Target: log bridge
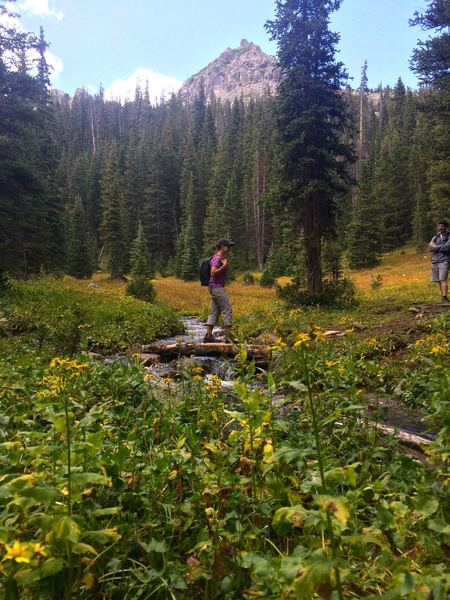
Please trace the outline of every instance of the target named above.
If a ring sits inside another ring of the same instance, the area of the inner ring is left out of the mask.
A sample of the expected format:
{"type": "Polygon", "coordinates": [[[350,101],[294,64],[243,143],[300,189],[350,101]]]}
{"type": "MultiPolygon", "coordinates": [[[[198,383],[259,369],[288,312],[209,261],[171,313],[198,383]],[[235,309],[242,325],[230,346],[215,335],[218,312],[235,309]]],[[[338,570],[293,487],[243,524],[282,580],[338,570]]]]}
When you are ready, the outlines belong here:
{"type": "MultiPolygon", "coordinates": [[[[172,343],[168,343],[155,342],[141,347],[141,357],[156,355],[166,360],[175,359],[182,356],[200,356],[232,358],[235,357],[243,350],[235,345],[221,342],[209,343],[196,343],[190,342],[172,343]]],[[[267,361],[271,355],[271,350],[267,346],[261,345],[245,345],[248,360],[264,359],[267,361]]]]}

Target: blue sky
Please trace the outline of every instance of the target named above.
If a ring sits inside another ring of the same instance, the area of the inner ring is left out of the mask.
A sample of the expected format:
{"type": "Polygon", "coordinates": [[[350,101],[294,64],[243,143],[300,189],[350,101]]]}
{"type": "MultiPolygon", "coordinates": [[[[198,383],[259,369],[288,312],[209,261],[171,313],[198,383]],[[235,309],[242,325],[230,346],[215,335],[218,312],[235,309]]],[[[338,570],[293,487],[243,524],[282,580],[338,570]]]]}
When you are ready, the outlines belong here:
{"type": "MultiPolygon", "coordinates": [[[[51,53],[60,59],[54,85],[70,93],[82,86],[92,90],[97,89],[100,81],[106,89],[118,80],[127,80],[139,69],[152,71],[155,75],[154,86],[159,86],[158,74],[168,76],[182,81],[199,70],[216,57],[227,47],[236,47],[242,37],[259,44],[264,51],[275,55],[277,46],[270,42],[264,29],[264,22],[273,16],[275,0],[127,0],[18,0],[24,28],[37,31],[42,23],[51,46],[51,53]]],[[[357,87],[363,62],[367,58],[369,69],[369,85],[394,84],[399,76],[411,87],[416,87],[416,79],[409,69],[408,61],[417,39],[426,35],[416,28],[409,28],[408,21],[416,9],[424,9],[427,0],[344,0],[341,10],[332,17],[332,28],[341,33],[340,56],[354,80],[353,85],[357,87]]]]}

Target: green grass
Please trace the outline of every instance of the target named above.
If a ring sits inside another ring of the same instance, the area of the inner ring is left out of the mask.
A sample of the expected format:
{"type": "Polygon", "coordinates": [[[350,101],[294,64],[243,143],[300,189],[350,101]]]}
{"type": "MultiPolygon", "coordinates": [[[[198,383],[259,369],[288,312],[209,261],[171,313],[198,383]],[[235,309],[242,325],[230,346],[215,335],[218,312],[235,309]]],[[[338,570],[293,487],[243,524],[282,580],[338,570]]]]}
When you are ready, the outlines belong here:
{"type": "Polygon", "coordinates": [[[122,351],[138,344],[146,343],[158,338],[180,332],[182,328],[176,313],[170,308],[162,304],[149,304],[105,290],[84,288],[68,285],[66,280],[44,278],[33,281],[21,282],[13,282],[11,288],[0,298],[0,333],[3,337],[3,345],[13,338],[25,334],[25,339],[33,346],[64,354],[73,354],[81,349],[107,353],[122,351]]]}

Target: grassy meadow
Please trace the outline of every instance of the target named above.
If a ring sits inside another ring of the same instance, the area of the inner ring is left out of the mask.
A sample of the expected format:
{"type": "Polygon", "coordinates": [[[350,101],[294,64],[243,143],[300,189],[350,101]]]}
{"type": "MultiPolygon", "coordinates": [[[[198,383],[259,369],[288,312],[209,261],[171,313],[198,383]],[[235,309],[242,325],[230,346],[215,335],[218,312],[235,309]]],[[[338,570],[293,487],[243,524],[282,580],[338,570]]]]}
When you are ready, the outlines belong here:
{"type": "MultiPolygon", "coordinates": [[[[371,269],[356,271],[345,270],[344,274],[353,280],[362,298],[371,301],[380,301],[392,299],[400,299],[406,302],[414,300],[429,302],[439,298],[435,287],[430,281],[430,258],[428,254],[418,252],[411,247],[405,250],[397,251],[383,257],[381,264],[371,269]],[[381,277],[381,284],[379,288],[372,288],[377,275],[381,277]]],[[[154,285],[157,292],[158,299],[185,315],[206,315],[209,303],[207,289],[201,287],[198,281],[187,282],[171,277],[154,279],[154,285]]],[[[244,285],[239,277],[229,285],[228,291],[236,317],[247,315],[252,311],[270,310],[277,298],[273,288],[264,288],[258,285],[259,273],[254,273],[256,285],[244,285]]],[[[91,280],[78,281],[66,277],[63,281],[64,286],[83,291],[90,282],[95,283],[103,292],[113,292],[123,296],[125,292],[125,283],[108,281],[108,275],[104,273],[96,273],[91,280]]],[[[279,278],[279,284],[288,283],[289,278],[279,278]]]]}

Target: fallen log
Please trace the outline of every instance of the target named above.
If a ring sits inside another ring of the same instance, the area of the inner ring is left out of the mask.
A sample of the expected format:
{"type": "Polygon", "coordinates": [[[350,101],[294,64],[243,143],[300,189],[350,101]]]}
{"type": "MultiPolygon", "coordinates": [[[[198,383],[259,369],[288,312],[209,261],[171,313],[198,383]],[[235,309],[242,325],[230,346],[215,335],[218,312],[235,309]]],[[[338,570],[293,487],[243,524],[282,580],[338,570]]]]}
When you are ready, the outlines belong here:
{"type": "Polygon", "coordinates": [[[410,446],[419,448],[424,446],[428,446],[432,444],[433,440],[411,432],[401,429],[393,427],[378,423],[370,422],[368,423],[382,433],[382,434],[394,437],[401,443],[410,446]]]}
{"type": "MultiPolygon", "coordinates": [[[[232,344],[218,342],[212,343],[198,343],[188,342],[164,344],[159,342],[141,346],[141,352],[145,354],[156,354],[167,359],[176,358],[182,356],[210,356],[235,357],[241,352],[240,348],[232,344]]],[[[268,359],[271,355],[271,350],[262,345],[248,345],[245,347],[248,360],[263,358],[268,359]]]]}

